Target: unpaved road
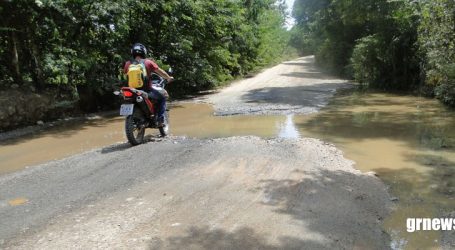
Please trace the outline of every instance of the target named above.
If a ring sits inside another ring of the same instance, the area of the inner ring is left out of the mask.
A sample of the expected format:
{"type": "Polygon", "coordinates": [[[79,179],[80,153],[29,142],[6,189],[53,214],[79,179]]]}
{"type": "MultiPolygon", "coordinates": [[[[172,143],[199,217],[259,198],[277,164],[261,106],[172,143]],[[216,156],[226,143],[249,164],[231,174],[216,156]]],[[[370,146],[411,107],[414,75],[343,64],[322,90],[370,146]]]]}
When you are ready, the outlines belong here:
{"type": "Polygon", "coordinates": [[[290,114],[302,113],[306,114],[316,112],[327,104],[329,100],[335,93],[337,89],[352,86],[344,80],[335,78],[323,73],[316,68],[314,64],[314,56],[309,56],[286,62],[267,70],[250,79],[245,79],[235,83],[216,94],[208,97],[208,101],[214,105],[216,114],[221,115],[252,114],[290,114]]]}
{"type": "MultiPolygon", "coordinates": [[[[210,140],[171,137],[135,147],[119,144],[30,168],[11,174],[0,176],[0,248],[13,249],[104,249],[109,248],[132,249],[386,249],[390,243],[389,236],[382,231],[381,223],[391,207],[385,186],[375,176],[360,173],[352,167],[352,162],[343,158],[342,153],[334,147],[316,139],[262,139],[255,137],[238,137],[210,140]]],[[[223,91],[209,98],[221,110],[232,112],[239,102],[253,103],[250,109],[271,103],[255,103],[242,99],[232,102],[223,101],[223,91]]],[[[316,103],[313,108],[323,104],[335,88],[344,84],[335,83],[313,93],[291,91],[294,95],[323,96],[313,97],[316,103]]],[[[264,72],[290,67],[298,74],[312,65],[297,65],[293,62],[275,67],[264,72]]],[[[252,79],[250,90],[260,89],[257,78],[252,79]]],[[[226,89],[232,96],[238,83],[226,89]]],[[[304,109],[306,104],[297,104],[292,110],[304,109]]],[[[266,95],[261,95],[262,100],[269,100],[266,95]]]]}
{"type": "Polygon", "coordinates": [[[131,249],[135,248],[204,249],[287,249],[304,248],[308,249],[352,247],[382,249],[389,240],[380,227],[381,218],[385,217],[387,194],[385,188],[377,178],[359,173],[351,167],[352,163],[343,158],[340,151],[315,139],[287,140],[265,140],[253,137],[209,140],[177,139],[155,142],[132,148],[121,145],[83,154],[0,178],[1,197],[23,197],[29,201],[21,206],[2,206],[0,212],[1,220],[1,234],[3,238],[15,237],[2,246],[22,249],[109,248],[131,249]],[[31,228],[22,235],[18,233],[25,227],[31,228]]]}

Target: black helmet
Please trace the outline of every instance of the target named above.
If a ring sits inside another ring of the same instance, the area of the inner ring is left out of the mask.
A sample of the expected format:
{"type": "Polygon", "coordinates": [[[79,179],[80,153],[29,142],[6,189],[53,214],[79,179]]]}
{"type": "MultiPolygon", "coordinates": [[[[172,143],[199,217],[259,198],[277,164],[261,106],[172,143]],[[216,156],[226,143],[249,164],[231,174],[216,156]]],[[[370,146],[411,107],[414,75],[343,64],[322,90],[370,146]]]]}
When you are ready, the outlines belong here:
{"type": "Polygon", "coordinates": [[[140,43],[135,43],[131,49],[131,55],[134,57],[138,56],[138,55],[142,57],[143,58],[145,58],[147,54],[147,50],[145,46],[144,45],[140,43]]]}

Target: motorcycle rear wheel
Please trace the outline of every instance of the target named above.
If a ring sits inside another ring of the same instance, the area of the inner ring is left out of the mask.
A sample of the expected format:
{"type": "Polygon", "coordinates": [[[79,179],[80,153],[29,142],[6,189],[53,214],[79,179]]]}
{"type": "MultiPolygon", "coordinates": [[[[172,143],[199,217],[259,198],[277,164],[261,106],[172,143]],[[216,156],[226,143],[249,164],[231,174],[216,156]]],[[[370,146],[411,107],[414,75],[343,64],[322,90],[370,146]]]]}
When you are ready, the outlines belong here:
{"type": "Polygon", "coordinates": [[[145,131],[146,125],[145,127],[146,119],[143,113],[138,109],[134,109],[134,110],[133,114],[126,117],[125,124],[125,130],[126,136],[130,144],[134,146],[141,144],[144,142],[145,131]]]}

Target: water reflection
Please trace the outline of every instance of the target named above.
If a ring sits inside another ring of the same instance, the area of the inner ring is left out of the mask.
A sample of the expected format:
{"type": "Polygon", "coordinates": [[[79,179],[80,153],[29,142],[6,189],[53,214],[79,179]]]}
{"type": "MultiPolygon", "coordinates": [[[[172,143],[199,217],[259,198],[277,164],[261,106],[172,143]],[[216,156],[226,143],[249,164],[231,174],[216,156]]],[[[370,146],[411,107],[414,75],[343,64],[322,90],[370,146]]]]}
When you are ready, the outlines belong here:
{"type": "Polygon", "coordinates": [[[300,136],[300,134],[296,127],[293,118],[294,120],[294,115],[292,114],[286,116],[286,121],[282,124],[280,124],[279,128],[278,137],[283,138],[299,138],[300,136]]]}
{"type": "Polygon", "coordinates": [[[277,136],[277,132],[285,121],[287,119],[282,116],[250,116],[246,115],[232,116],[214,116],[214,111],[211,105],[205,104],[187,103],[172,107],[170,113],[171,117],[172,135],[202,138],[216,138],[234,136],[242,136],[253,135],[268,138],[277,136]]]}
{"type": "Polygon", "coordinates": [[[296,119],[297,127],[309,136],[319,138],[333,142],[344,151],[346,157],[355,161],[357,168],[366,171],[375,171],[386,184],[390,185],[390,192],[398,198],[398,207],[385,222],[386,229],[392,235],[394,249],[421,249],[438,248],[442,236],[437,232],[426,232],[406,233],[405,220],[409,217],[441,217],[455,210],[455,149],[455,114],[441,105],[437,101],[417,97],[375,93],[345,93],[336,97],[328,107],[311,119],[296,119]]]}

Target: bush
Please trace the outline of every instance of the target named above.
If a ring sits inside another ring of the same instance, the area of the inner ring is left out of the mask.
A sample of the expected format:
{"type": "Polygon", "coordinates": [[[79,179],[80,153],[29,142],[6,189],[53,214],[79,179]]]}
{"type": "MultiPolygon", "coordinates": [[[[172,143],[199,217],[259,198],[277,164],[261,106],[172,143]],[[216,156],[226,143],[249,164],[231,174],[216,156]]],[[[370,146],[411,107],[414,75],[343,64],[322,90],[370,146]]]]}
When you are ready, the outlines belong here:
{"type": "Polygon", "coordinates": [[[434,1],[424,1],[422,4],[422,16],[419,28],[419,42],[421,53],[424,55],[422,64],[424,65],[422,73],[424,76],[424,82],[433,89],[433,94],[443,102],[451,106],[455,106],[455,32],[453,27],[455,27],[455,2],[452,0],[436,0],[434,1]]]}
{"type": "Polygon", "coordinates": [[[455,64],[450,64],[445,67],[442,71],[442,76],[440,79],[436,80],[437,84],[434,91],[436,97],[442,101],[443,102],[451,106],[455,106],[455,64]]]}
{"type": "Polygon", "coordinates": [[[366,37],[359,39],[356,45],[352,54],[351,61],[351,66],[353,75],[356,81],[362,84],[367,85],[380,85],[382,77],[384,73],[381,66],[384,63],[381,58],[383,54],[384,46],[383,40],[377,35],[371,35],[366,37]]]}

